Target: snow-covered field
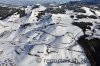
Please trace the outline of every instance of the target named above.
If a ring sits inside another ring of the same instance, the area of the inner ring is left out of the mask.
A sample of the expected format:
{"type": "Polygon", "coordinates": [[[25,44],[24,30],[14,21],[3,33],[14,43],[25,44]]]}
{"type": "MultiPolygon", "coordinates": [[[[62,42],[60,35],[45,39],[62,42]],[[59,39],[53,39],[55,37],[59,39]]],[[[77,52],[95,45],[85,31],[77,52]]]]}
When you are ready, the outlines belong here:
{"type": "MultiPolygon", "coordinates": [[[[90,66],[90,63],[88,62],[85,62],[86,58],[88,60],[84,51],[82,47],[76,42],[79,37],[83,35],[83,33],[81,29],[78,27],[71,24],[74,22],[89,22],[93,23],[93,26],[90,28],[94,28],[97,24],[99,24],[100,20],[98,19],[85,18],[77,20],[71,18],[70,16],[74,14],[78,14],[80,13],[75,13],[72,11],[66,11],[66,14],[45,14],[41,19],[37,20],[38,18],[36,17],[40,11],[43,11],[47,8],[41,5],[39,8],[34,9],[31,11],[29,11],[28,15],[25,16],[21,18],[19,18],[19,14],[15,14],[3,20],[0,20],[0,66],[90,66]],[[66,59],[66,60],[70,59],[70,61],[69,62],[57,63],[50,63],[49,64],[50,60],[54,60],[55,59],[57,60],[62,59],[66,59]],[[75,61],[75,59],[78,60],[78,63],[72,62],[74,58],[75,61]],[[47,59],[49,59],[49,61],[45,62],[43,61],[47,59]],[[50,18],[47,18],[48,17],[50,18]]],[[[81,7],[87,12],[85,13],[81,13],[79,14],[90,15],[96,15],[97,17],[100,16],[100,11],[94,10],[95,12],[95,14],[90,11],[90,8],[85,7],[81,7]]],[[[100,32],[96,29],[94,30],[97,30],[94,36],[95,38],[98,33],[100,36],[100,32]]],[[[88,30],[87,33],[89,32],[88,30]]]]}

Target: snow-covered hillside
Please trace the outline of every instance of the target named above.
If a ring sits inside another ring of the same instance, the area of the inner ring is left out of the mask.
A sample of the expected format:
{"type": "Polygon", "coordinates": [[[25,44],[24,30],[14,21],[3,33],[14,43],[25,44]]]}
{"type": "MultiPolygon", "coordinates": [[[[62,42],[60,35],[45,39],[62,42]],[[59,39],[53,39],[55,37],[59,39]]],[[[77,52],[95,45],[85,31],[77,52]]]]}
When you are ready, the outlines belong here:
{"type": "Polygon", "coordinates": [[[80,36],[84,35],[82,29],[72,24],[74,22],[89,22],[93,24],[93,26],[91,26],[91,30],[87,30],[86,33],[87,34],[89,35],[93,33],[93,36],[90,37],[94,38],[92,37],[96,37],[100,38],[100,30],[98,29],[100,22],[100,18],[99,20],[100,15],[100,11],[98,10],[92,10],[95,12],[92,12],[90,8],[84,6],[80,8],[86,11],[86,13],[76,12],[75,12],[72,10],[66,10],[65,14],[46,13],[39,18],[39,20],[37,16],[38,16],[40,12],[44,12],[47,8],[41,5],[39,5],[39,7],[27,12],[28,14],[20,19],[19,14],[16,13],[11,16],[10,16],[3,20],[0,20],[0,66],[91,66],[89,61],[87,57],[84,49],[80,45],[77,41],[78,40],[80,36]],[[61,62],[61,59],[67,59],[62,62],[64,63],[57,62],[53,62],[54,59],[59,60],[59,58],[61,62]],[[85,15],[88,17],[80,19],[76,17],[79,15],[85,15]],[[89,18],[91,15],[97,17],[97,19],[89,18]],[[93,29],[95,32],[94,34],[92,31],[93,29]],[[73,18],[70,17],[73,15],[73,18]],[[76,59],[77,61],[74,60],[76,59]],[[54,63],[49,63],[52,62],[54,63]],[[97,26],[98,24],[98,27],[97,26]],[[50,60],[47,60],[48,59],[50,60]]]}

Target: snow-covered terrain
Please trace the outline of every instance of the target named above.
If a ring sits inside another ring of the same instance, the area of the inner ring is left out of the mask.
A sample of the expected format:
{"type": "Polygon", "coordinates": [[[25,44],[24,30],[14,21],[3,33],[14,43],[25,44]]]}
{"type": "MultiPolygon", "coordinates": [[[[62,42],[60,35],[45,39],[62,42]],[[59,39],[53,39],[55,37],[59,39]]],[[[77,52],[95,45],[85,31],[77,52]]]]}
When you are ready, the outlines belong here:
{"type": "MultiPolygon", "coordinates": [[[[93,15],[99,17],[100,15],[100,11],[94,10],[95,14],[92,12],[91,12],[90,8],[86,7],[82,7],[81,9],[83,9],[87,12],[85,13],[79,13],[68,10],[67,10],[65,14],[53,14],[47,13],[44,15],[38,20],[37,16],[41,11],[45,11],[46,9],[47,8],[41,5],[40,4],[39,8],[36,8],[30,11],[27,11],[28,14],[20,19],[19,14],[15,13],[7,18],[3,20],[0,20],[0,66],[90,66],[90,64],[89,62],[85,62],[86,60],[88,61],[88,59],[82,47],[76,42],[80,36],[84,35],[81,29],[78,27],[72,24],[74,22],[88,22],[93,23],[93,26],[90,27],[93,29],[95,28],[95,33],[93,37],[100,36],[100,31],[96,26],[100,24],[100,19],[98,18],[98,19],[86,18],[75,20],[76,18],[75,16],[79,14],[88,15],[88,16],[93,15]],[[68,62],[59,63],[49,63],[51,59],[52,61],[55,59],[57,60],[62,59],[66,59],[67,61],[68,62]],[[74,18],[69,17],[72,15],[75,15],[74,18]],[[78,63],[74,61],[76,58],[78,61],[78,63]],[[44,60],[49,59],[47,62],[44,60]],[[68,63],[69,58],[70,60],[68,63]]],[[[92,32],[87,30],[86,34],[90,33],[89,34],[92,32]]]]}

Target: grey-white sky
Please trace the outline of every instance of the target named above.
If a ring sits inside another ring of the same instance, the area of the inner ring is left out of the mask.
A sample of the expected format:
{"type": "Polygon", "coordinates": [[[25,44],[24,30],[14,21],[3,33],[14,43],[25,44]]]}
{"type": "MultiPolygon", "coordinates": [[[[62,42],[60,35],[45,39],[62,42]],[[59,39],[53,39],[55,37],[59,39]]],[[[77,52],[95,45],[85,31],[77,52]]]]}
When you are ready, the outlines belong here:
{"type": "MultiPolygon", "coordinates": [[[[32,3],[32,1],[35,2],[54,2],[52,1],[59,2],[64,2],[73,1],[77,1],[75,0],[0,0],[0,3],[4,3],[13,4],[21,4],[28,3],[32,3]]],[[[78,0],[78,1],[79,1],[80,0],[78,0]]]]}

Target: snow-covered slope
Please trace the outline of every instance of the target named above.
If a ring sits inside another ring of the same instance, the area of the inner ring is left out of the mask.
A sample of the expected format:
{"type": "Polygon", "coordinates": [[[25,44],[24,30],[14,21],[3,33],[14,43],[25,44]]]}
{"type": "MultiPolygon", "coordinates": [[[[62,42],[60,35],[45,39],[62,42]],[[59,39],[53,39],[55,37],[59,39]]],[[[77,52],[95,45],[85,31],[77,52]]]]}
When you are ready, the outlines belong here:
{"type": "Polygon", "coordinates": [[[89,15],[94,15],[90,10],[90,8],[84,7],[81,8],[83,9],[87,12],[84,14],[89,15]]]}
{"type": "MultiPolygon", "coordinates": [[[[92,27],[93,29],[96,25],[96,21],[98,24],[100,20],[98,19],[81,19],[75,20],[70,17],[70,13],[66,11],[66,14],[45,14],[41,20],[37,20],[38,18],[36,17],[40,11],[43,11],[47,8],[43,6],[39,6],[41,7],[32,10],[32,12],[25,16],[21,18],[18,17],[18,15],[13,15],[8,18],[10,19],[1,20],[0,23],[0,64],[1,64],[0,66],[90,66],[90,62],[85,62],[85,60],[89,61],[88,60],[85,53],[83,49],[76,41],[79,37],[83,35],[83,33],[81,29],[79,27],[72,25],[72,22],[77,21],[77,22],[84,21],[88,22],[89,21],[94,24],[92,27]],[[52,61],[55,59],[57,60],[66,59],[67,61],[63,63],[57,62],[56,63],[52,61]],[[76,59],[79,62],[77,63],[72,61],[76,59]],[[53,63],[47,63],[49,62],[53,62],[53,63]],[[69,60],[71,61],[68,61],[69,60]]],[[[93,15],[95,14],[91,12],[89,8],[85,7],[81,7],[87,12],[84,14],[89,15],[93,15]]],[[[95,11],[98,17],[99,14],[99,11],[95,11]]],[[[74,12],[73,14],[75,14],[74,12]]]]}

